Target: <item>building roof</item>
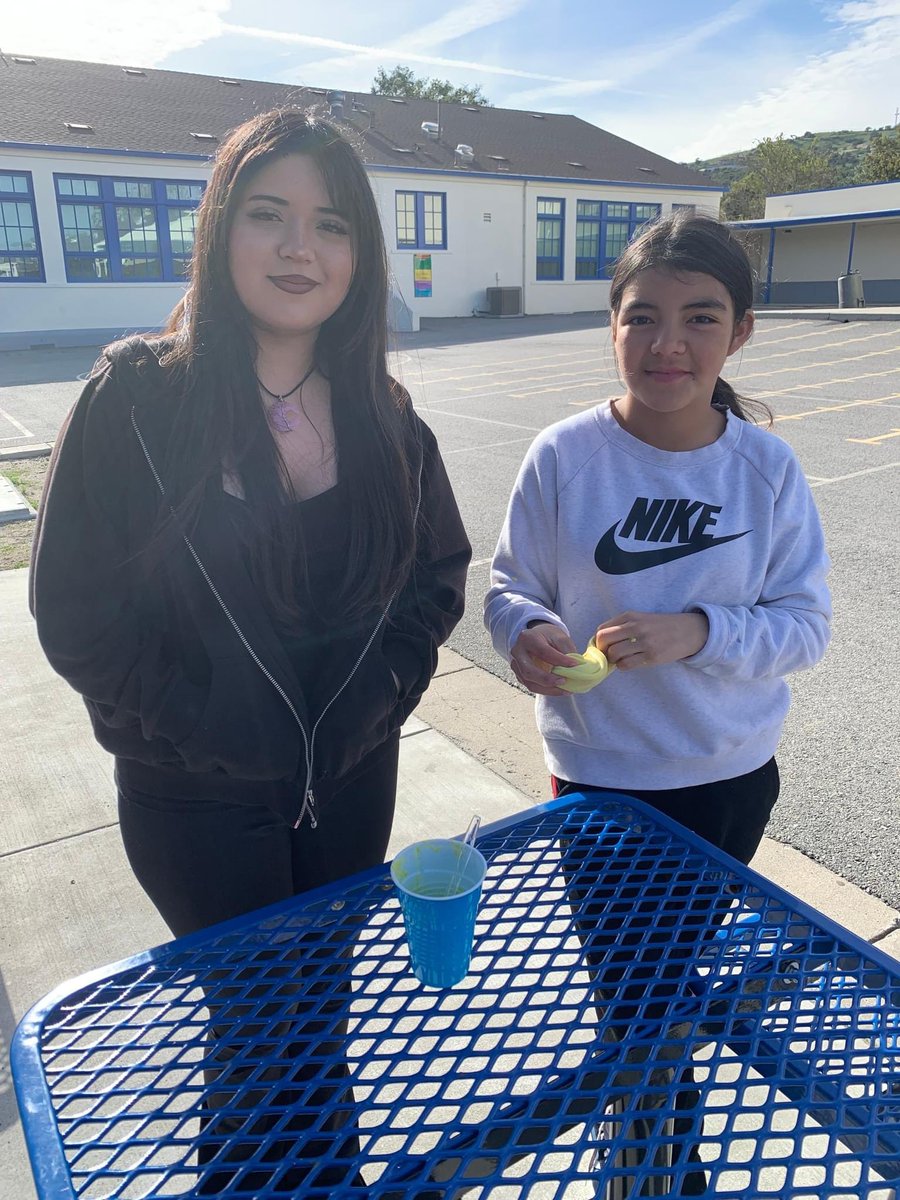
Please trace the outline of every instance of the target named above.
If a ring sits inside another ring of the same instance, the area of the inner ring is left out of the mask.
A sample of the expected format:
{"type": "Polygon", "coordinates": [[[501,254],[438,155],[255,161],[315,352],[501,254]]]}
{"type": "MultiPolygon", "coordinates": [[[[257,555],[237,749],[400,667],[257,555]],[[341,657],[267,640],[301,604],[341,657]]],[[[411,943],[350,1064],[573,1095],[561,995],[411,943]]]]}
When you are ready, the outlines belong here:
{"type": "Polygon", "coordinates": [[[876,220],[891,220],[900,217],[900,209],[885,210],[790,217],[766,218],[732,221],[728,223],[732,228],[750,231],[786,227],[790,228],[813,225],[876,220]]]}
{"type": "Polygon", "coordinates": [[[718,191],[699,172],[646,150],[574,116],[441,103],[439,141],[423,132],[422,123],[438,121],[438,103],[413,98],[402,103],[385,96],[354,92],[337,93],[318,88],[193,74],[182,72],[5,54],[0,56],[0,144],[155,154],[178,157],[210,157],[225,134],[250,116],[280,105],[326,106],[338,95],[343,96],[343,129],[349,132],[368,166],[441,170],[465,170],[539,178],[599,180],[718,191]],[[472,147],[475,156],[467,160],[455,152],[459,144],[472,147]]]}

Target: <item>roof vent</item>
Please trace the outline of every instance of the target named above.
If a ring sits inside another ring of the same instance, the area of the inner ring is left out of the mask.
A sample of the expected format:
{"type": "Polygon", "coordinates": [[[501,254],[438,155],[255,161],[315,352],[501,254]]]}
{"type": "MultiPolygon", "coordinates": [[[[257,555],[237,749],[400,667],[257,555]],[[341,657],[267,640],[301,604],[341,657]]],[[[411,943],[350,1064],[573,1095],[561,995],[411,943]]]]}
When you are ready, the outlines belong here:
{"type": "Polygon", "coordinates": [[[78,132],[94,132],[93,126],[87,123],[73,122],[67,121],[63,122],[68,130],[78,132]]]}
{"type": "Polygon", "coordinates": [[[34,65],[36,62],[35,58],[22,56],[12,56],[12,60],[13,62],[25,65],[34,65]]]}
{"type": "Polygon", "coordinates": [[[474,158],[474,150],[471,145],[460,143],[455,147],[455,153],[459,158],[465,162],[471,162],[474,158]]]}
{"type": "Polygon", "coordinates": [[[658,173],[655,168],[650,167],[646,166],[639,166],[638,170],[645,173],[649,173],[656,174],[658,173]]]}
{"type": "Polygon", "coordinates": [[[368,114],[369,110],[356,100],[352,100],[352,112],[359,112],[364,114],[368,114]]]}
{"type": "Polygon", "coordinates": [[[220,77],[218,80],[221,84],[229,86],[240,86],[240,82],[236,79],[220,77]]]}
{"type": "Polygon", "coordinates": [[[537,113],[530,113],[529,115],[533,118],[542,120],[546,119],[545,114],[537,113]]]}
{"type": "Polygon", "coordinates": [[[486,156],[491,159],[498,162],[504,162],[508,161],[507,156],[493,154],[486,156]]]}
{"type": "Polygon", "coordinates": [[[408,148],[394,147],[393,150],[394,153],[403,154],[412,154],[416,152],[414,149],[408,148]]]}
{"type": "Polygon", "coordinates": [[[213,133],[190,131],[190,136],[201,141],[218,141],[218,135],[212,134],[213,133]]]}
{"type": "Polygon", "coordinates": [[[481,111],[480,107],[467,105],[463,106],[465,111],[477,113],[481,111]]]}
{"type": "Polygon", "coordinates": [[[575,161],[568,161],[566,165],[572,166],[570,167],[585,169],[585,164],[575,161]]]}
{"type": "Polygon", "coordinates": [[[423,121],[421,124],[421,129],[426,136],[433,140],[437,140],[439,136],[440,128],[438,123],[434,121],[423,121]]]}
{"type": "Polygon", "coordinates": [[[122,69],[125,74],[131,76],[146,77],[146,71],[142,69],[123,67],[122,69]]]}
{"type": "Polygon", "coordinates": [[[345,95],[342,91],[328,91],[327,96],[329,107],[329,116],[335,120],[343,120],[345,95]]]}
{"type": "Polygon", "coordinates": [[[400,105],[404,105],[408,102],[404,99],[396,97],[387,97],[389,102],[400,105]]]}

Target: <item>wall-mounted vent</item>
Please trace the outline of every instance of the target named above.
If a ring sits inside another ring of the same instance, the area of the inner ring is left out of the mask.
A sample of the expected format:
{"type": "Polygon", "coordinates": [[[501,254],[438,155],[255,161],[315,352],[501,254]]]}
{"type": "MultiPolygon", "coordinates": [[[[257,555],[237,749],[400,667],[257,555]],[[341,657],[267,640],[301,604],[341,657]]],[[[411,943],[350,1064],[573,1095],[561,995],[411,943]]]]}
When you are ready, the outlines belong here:
{"type": "Polygon", "coordinates": [[[23,56],[12,56],[12,61],[19,64],[26,65],[35,65],[36,61],[35,58],[23,56]]]}
{"type": "Polygon", "coordinates": [[[121,68],[126,75],[137,77],[146,77],[146,71],[143,69],[124,67],[126,68],[121,68]]]}
{"type": "Polygon", "coordinates": [[[488,223],[492,222],[492,212],[483,212],[483,222],[488,223]]]}
{"type": "Polygon", "coordinates": [[[435,121],[423,121],[421,124],[421,129],[426,136],[433,140],[437,140],[439,136],[440,130],[439,124],[435,121]]]}
{"type": "Polygon", "coordinates": [[[204,141],[209,142],[218,141],[218,135],[206,132],[190,131],[190,136],[199,141],[204,141]]]}
{"type": "Polygon", "coordinates": [[[66,128],[74,132],[94,132],[93,126],[87,123],[65,121],[64,123],[66,128]]]}
{"type": "Polygon", "coordinates": [[[217,80],[222,84],[229,86],[240,86],[240,82],[235,79],[222,77],[217,80]]]}

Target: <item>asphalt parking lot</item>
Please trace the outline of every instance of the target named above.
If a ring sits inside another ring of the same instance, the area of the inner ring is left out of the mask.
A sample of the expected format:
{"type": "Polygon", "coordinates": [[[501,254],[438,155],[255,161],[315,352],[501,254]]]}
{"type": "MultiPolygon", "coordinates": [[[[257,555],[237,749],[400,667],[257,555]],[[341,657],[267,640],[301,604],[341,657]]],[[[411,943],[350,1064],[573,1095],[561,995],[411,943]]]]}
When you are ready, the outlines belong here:
{"type": "MultiPolygon", "coordinates": [[[[794,704],[779,757],[784,786],[768,832],[893,905],[900,908],[900,782],[897,733],[900,697],[897,613],[900,600],[900,537],[900,322],[761,319],[751,342],[731,361],[728,376],[739,392],[766,401],[775,413],[775,431],[795,448],[819,503],[833,564],[834,642],[823,664],[793,680],[794,704]]],[[[513,481],[526,448],[538,430],[618,391],[608,327],[596,316],[440,322],[401,338],[394,368],[439,439],[474,548],[466,617],[450,642],[452,649],[505,679],[512,679],[492,651],[480,618],[489,565],[513,481]]],[[[93,350],[15,351],[0,356],[0,450],[52,440],[93,359],[93,350]]]]}

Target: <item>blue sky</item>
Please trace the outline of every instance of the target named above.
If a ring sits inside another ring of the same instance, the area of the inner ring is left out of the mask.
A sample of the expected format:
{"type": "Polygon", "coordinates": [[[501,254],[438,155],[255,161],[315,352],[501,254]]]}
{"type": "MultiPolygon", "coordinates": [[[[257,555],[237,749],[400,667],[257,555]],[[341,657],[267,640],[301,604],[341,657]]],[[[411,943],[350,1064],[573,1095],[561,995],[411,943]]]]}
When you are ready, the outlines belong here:
{"type": "Polygon", "coordinates": [[[892,124],[900,96],[900,0],[565,0],[448,0],[441,6],[410,0],[157,0],[145,5],[108,0],[39,0],[9,5],[0,23],[1,50],[367,91],[378,66],[406,65],[416,73],[479,85],[496,106],[571,113],[679,162],[748,148],[765,136],[892,124]]]}

